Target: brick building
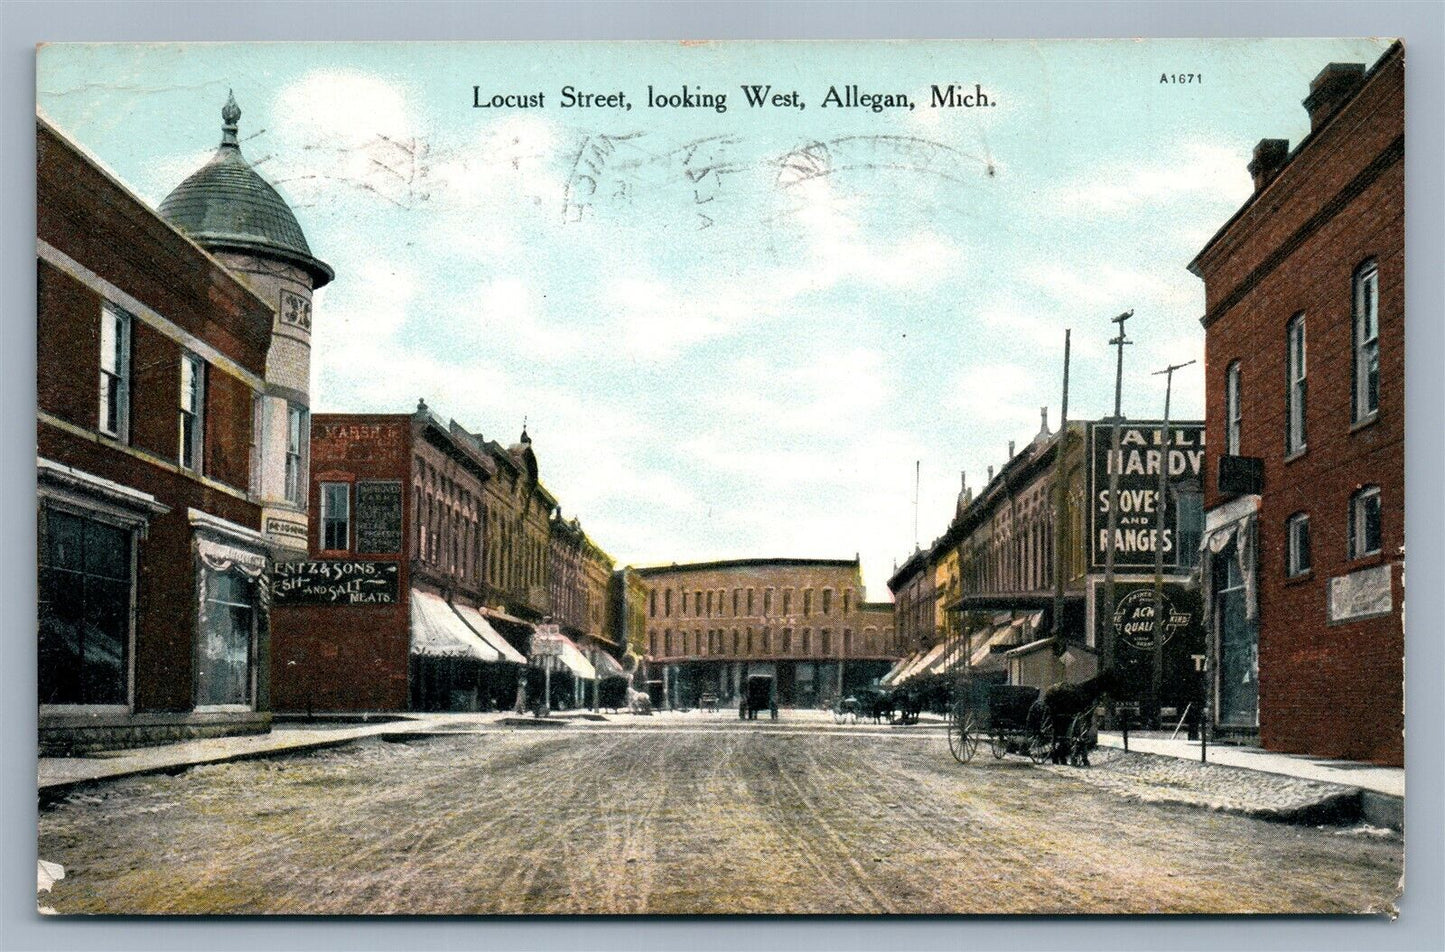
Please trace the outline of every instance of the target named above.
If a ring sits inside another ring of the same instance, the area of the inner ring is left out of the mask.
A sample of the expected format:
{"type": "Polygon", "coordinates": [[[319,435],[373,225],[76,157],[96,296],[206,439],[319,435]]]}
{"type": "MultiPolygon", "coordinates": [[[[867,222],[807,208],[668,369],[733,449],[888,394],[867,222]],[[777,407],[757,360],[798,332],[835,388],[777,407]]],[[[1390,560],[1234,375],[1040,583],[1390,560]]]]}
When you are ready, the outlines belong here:
{"type": "Polygon", "coordinates": [[[413,414],[319,414],[312,420],[309,509],[318,516],[309,522],[309,560],[278,565],[273,606],[273,682],[275,709],[290,711],[488,710],[512,705],[526,657],[492,626],[484,614],[485,488],[496,470],[489,453],[461,426],[443,423],[421,403],[413,414]]]}
{"type": "Polygon", "coordinates": [[[268,626],[263,587],[269,555],[254,478],[264,458],[253,428],[275,317],[271,302],[151,209],[98,163],[43,119],[37,119],[37,409],[39,561],[39,730],[42,750],[73,751],[269,729],[268,626]]]}
{"type": "Polygon", "coordinates": [[[826,703],[872,682],[888,671],[901,653],[895,634],[892,605],[867,603],[858,560],[782,559],[745,559],[635,569],[647,591],[647,655],[650,678],[658,692],[653,702],[676,706],[694,706],[702,693],[715,693],[724,703],[736,699],[750,676],[774,677],[779,705],[809,707],[826,703]]]}
{"type": "Polygon", "coordinates": [[[1396,43],[1367,71],[1361,64],[1330,64],[1313,80],[1304,103],[1311,130],[1292,152],[1284,139],[1261,139],[1250,165],[1255,192],[1189,265],[1205,283],[1208,450],[1205,593],[1217,661],[1212,701],[1218,730],[1257,737],[1270,749],[1403,763],[1404,334],[1404,222],[1403,49],[1396,43]]]}

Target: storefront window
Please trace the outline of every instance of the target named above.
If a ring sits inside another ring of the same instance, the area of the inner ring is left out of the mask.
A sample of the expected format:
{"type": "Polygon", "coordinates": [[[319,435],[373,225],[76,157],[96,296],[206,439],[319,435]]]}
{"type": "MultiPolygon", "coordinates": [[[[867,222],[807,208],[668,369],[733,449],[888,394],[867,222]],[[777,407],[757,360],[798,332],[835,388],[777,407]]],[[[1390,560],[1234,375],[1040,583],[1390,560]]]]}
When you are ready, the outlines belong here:
{"type": "Polygon", "coordinates": [[[42,516],[39,568],[39,700],[41,704],[80,705],[128,705],[128,659],[132,584],[131,531],[47,507],[42,516]]]}
{"type": "Polygon", "coordinates": [[[252,700],[251,673],[257,606],[257,583],[233,571],[218,571],[203,567],[204,597],[202,607],[196,677],[196,706],[249,706],[252,700]]]}

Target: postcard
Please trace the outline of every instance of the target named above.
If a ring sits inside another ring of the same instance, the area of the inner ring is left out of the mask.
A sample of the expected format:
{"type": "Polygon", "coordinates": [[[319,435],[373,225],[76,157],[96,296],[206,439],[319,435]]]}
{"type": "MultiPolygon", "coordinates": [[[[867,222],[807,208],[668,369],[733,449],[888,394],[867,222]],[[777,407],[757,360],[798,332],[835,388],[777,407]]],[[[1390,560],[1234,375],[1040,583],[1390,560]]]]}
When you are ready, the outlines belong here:
{"type": "Polygon", "coordinates": [[[1404,47],[1390,38],[906,42],[53,44],[36,52],[38,906],[47,914],[788,915],[1145,913],[1394,914],[1404,875],[1404,47]]]}

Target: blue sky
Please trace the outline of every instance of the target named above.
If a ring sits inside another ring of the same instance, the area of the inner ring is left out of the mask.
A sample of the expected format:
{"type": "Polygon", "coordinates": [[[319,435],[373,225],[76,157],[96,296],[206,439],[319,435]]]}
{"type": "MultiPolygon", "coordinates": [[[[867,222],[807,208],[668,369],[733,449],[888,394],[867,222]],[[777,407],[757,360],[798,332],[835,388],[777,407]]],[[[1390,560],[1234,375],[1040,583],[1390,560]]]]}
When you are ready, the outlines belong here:
{"type": "MultiPolygon", "coordinates": [[[[963,470],[974,487],[1038,431],[1040,406],[1057,427],[1065,327],[1073,329],[1070,418],[1100,417],[1112,409],[1111,316],[1132,307],[1124,413],[1157,418],[1164,388],[1148,371],[1202,356],[1203,286],[1184,266],[1251,192],[1245,164],[1260,137],[1300,139],[1309,129],[1302,101],[1309,81],[1328,61],[1375,62],[1387,39],[920,43],[50,45],[39,52],[37,100],[46,115],[154,205],[215,150],[226,90],[235,89],[245,154],[291,202],[315,252],[338,272],[314,307],[313,400],[315,411],[409,411],[423,395],[436,411],[508,444],[527,418],[545,484],[621,564],[755,556],[862,557],[870,597],[887,599],[886,577],[914,548],[914,463],[920,463],[919,533],[925,546],[950,519],[963,470]],[[823,109],[829,85],[906,94],[914,110],[823,109]],[[725,94],[728,110],[647,108],[647,89],[725,94]],[[930,84],[981,85],[994,107],[929,109],[930,84]],[[626,92],[632,110],[560,108],[566,85],[594,93],[626,92]],[[474,109],[472,86],[491,94],[544,92],[544,109],[474,109]],[[740,84],[798,92],[806,108],[748,109],[740,84]],[[1162,73],[1199,73],[1199,84],[1160,83],[1162,73]]],[[[1203,376],[1197,364],[1176,377],[1175,416],[1202,415],[1203,376]]]]}

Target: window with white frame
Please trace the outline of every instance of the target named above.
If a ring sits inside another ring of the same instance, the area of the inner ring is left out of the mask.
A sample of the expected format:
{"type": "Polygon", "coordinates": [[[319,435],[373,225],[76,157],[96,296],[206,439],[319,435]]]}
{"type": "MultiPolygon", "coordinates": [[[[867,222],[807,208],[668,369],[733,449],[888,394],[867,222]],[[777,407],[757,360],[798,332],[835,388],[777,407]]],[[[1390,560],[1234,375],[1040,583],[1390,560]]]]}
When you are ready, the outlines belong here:
{"type": "Polygon", "coordinates": [[[179,441],[178,462],[182,468],[195,472],[201,472],[203,458],[205,387],[205,362],[194,354],[185,353],[181,355],[180,368],[179,418],[179,441]]]}
{"type": "Polygon", "coordinates": [[[1292,577],[1300,576],[1310,571],[1312,567],[1308,513],[1297,513],[1289,517],[1286,524],[1287,542],[1287,574],[1292,577]]]}
{"type": "Polygon", "coordinates": [[[1348,540],[1349,544],[1349,557],[1353,559],[1377,553],[1381,550],[1381,495],[1379,486],[1370,485],[1361,488],[1351,496],[1350,503],[1348,540]]]}
{"type": "Polygon", "coordinates": [[[297,507],[305,504],[305,485],[304,456],[309,433],[306,408],[288,403],[287,436],[287,445],[285,465],[285,498],[297,507]]]}
{"type": "Polygon", "coordinates": [[[350,546],[350,484],[322,482],[320,496],[322,536],[322,549],[330,551],[347,551],[350,546]]]}
{"type": "Polygon", "coordinates": [[[264,444],[264,416],[265,402],[262,394],[256,391],[252,396],[252,419],[249,449],[249,486],[251,495],[259,497],[262,484],[262,448],[264,444]]]}
{"type": "Polygon", "coordinates": [[[1354,390],[1353,397],[1354,421],[1361,422],[1370,419],[1378,413],[1379,387],[1378,267],[1374,261],[1368,261],[1357,270],[1354,277],[1353,298],[1354,321],[1353,338],[1353,376],[1354,390]]]}
{"type": "Polygon", "coordinates": [[[1293,317],[1287,326],[1287,381],[1286,452],[1291,454],[1304,451],[1306,445],[1306,396],[1307,392],[1306,371],[1307,364],[1305,319],[1303,313],[1293,317]]]}
{"type": "Polygon", "coordinates": [[[128,440],[128,422],[130,382],[131,316],[107,302],[101,309],[99,377],[99,404],[98,427],[101,432],[121,440],[128,440]]]}
{"type": "Polygon", "coordinates": [[[1236,456],[1240,455],[1241,437],[1241,368],[1239,360],[1229,363],[1226,373],[1225,388],[1226,455],[1236,456]]]}

